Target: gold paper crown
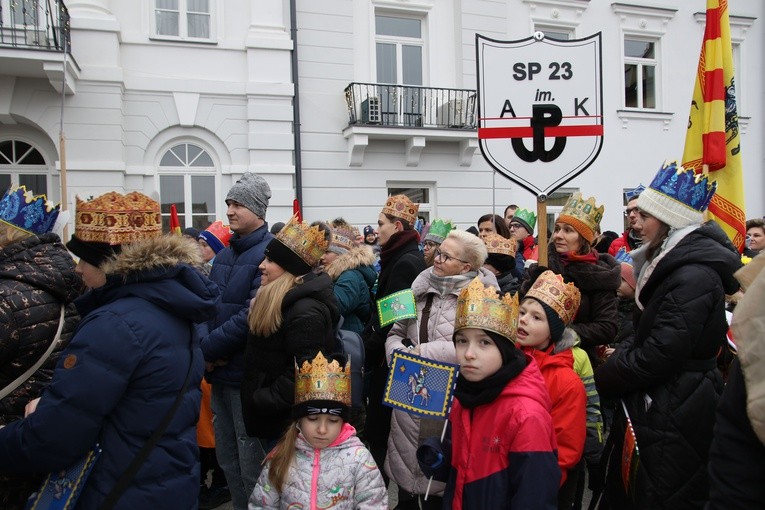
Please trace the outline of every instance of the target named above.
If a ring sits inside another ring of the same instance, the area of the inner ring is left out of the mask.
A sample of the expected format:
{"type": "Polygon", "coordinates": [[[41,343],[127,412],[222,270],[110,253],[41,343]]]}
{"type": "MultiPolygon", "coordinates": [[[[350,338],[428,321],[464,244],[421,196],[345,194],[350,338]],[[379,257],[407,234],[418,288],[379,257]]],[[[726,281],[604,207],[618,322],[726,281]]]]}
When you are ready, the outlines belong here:
{"type": "Polygon", "coordinates": [[[580,192],[575,192],[569,199],[561,211],[557,221],[569,224],[590,243],[594,238],[594,232],[599,225],[604,213],[604,207],[596,205],[594,196],[584,201],[580,192]]]}
{"type": "Polygon", "coordinates": [[[578,310],[580,304],[581,296],[579,289],[572,283],[565,283],[562,276],[548,269],[539,276],[525,296],[527,298],[534,298],[548,305],[560,318],[563,323],[567,325],[573,320],[578,310]]]}
{"type": "Polygon", "coordinates": [[[513,257],[515,256],[518,242],[514,239],[507,239],[496,233],[491,232],[483,238],[489,254],[498,254],[507,255],[513,257]]]}
{"type": "Polygon", "coordinates": [[[382,213],[398,218],[403,219],[413,226],[417,219],[417,215],[419,208],[419,204],[414,203],[405,195],[400,194],[391,196],[387,199],[386,203],[382,210],[382,213]]]}
{"type": "Polygon", "coordinates": [[[77,197],[76,202],[75,229],[75,235],[80,241],[104,243],[112,246],[126,244],[137,240],[162,236],[162,229],[160,207],[159,203],[139,192],[132,192],[125,195],[115,192],[110,192],[89,201],[84,201],[77,197]]]}
{"type": "Polygon", "coordinates": [[[336,359],[329,363],[322,353],[318,353],[311,362],[304,361],[301,367],[295,366],[295,405],[310,401],[334,401],[339,402],[347,406],[351,406],[351,371],[350,361],[349,359],[342,368],[336,359]]]}
{"type": "Polygon", "coordinates": [[[462,290],[458,298],[457,303],[454,331],[466,328],[474,328],[492,331],[506,338],[515,343],[518,319],[518,295],[510,296],[509,292],[500,298],[496,289],[492,286],[485,287],[477,276],[469,285],[462,290]]]}
{"type": "Polygon", "coordinates": [[[295,214],[289,221],[276,235],[277,239],[299,257],[307,264],[312,267],[316,265],[327,250],[329,243],[326,238],[324,232],[317,225],[311,226],[305,223],[300,222],[295,214]]]}

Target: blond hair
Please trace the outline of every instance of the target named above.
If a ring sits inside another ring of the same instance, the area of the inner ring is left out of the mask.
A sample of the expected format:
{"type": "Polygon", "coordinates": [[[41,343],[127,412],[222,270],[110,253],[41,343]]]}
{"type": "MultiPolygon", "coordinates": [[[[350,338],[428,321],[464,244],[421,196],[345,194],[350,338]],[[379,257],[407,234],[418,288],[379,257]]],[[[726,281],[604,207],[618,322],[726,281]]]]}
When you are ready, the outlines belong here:
{"type": "Polygon", "coordinates": [[[287,429],[275,446],[267,455],[265,461],[270,461],[268,477],[270,483],[280,494],[285,484],[290,466],[295,457],[297,437],[299,431],[297,425],[298,421],[294,421],[287,429]]]}
{"type": "Polygon", "coordinates": [[[282,303],[287,292],[302,282],[302,277],[297,277],[286,271],[273,281],[261,286],[258,290],[248,317],[249,330],[254,334],[263,337],[271,336],[281,327],[283,318],[282,311],[282,303]]]}
{"type": "Polygon", "coordinates": [[[482,267],[488,255],[488,252],[485,244],[481,238],[468,232],[460,230],[451,230],[445,239],[452,239],[458,243],[461,247],[462,252],[461,257],[470,264],[471,270],[475,271],[482,267]]]}

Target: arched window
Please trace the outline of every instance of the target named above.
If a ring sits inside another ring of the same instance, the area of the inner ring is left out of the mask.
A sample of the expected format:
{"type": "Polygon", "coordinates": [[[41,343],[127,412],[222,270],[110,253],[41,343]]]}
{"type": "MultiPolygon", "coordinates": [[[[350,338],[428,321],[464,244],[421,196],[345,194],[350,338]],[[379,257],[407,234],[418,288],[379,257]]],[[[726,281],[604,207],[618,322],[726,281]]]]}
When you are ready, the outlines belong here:
{"type": "Polygon", "coordinates": [[[48,178],[48,168],[42,153],[29,143],[15,139],[0,141],[0,192],[4,192],[12,185],[24,185],[36,194],[48,194],[49,185],[48,178]]]}
{"type": "Polygon", "coordinates": [[[193,143],[184,142],[174,145],[165,152],[160,159],[158,172],[163,231],[169,231],[170,208],[172,204],[176,205],[182,229],[191,226],[201,231],[216,220],[216,177],[217,171],[213,159],[205,149],[193,143]]]}

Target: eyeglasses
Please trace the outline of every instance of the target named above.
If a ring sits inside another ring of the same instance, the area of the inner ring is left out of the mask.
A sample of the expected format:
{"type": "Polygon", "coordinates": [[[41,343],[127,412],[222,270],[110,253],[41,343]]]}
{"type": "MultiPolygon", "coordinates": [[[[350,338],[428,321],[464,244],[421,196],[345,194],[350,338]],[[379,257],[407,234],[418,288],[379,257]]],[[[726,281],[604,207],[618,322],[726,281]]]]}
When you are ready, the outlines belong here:
{"type": "Polygon", "coordinates": [[[514,222],[512,223],[510,223],[509,226],[510,229],[514,229],[521,228],[521,224],[514,222]]]}
{"type": "Polygon", "coordinates": [[[440,248],[436,248],[434,254],[434,258],[437,258],[442,259],[443,262],[446,263],[453,259],[466,264],[470,263],[466,261],[446,254],[441,251],[440,248]]]}
{"type": "Polygon", "coordinates": [[[625,209],[624,213],[625,217],[629,217],[632,213],[637,213],[638,211],[638,207],[633,207],[625,209]]]}

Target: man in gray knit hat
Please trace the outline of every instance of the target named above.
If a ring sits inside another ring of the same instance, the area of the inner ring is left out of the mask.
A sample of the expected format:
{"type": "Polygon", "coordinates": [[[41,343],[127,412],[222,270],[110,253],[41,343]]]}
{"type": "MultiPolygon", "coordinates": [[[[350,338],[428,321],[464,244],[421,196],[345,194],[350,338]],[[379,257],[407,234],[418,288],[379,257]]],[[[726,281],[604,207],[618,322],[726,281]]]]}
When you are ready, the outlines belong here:
{"type": "MultiPolygon", "coordinates": [[[[234,234],[230,240],[230,246],[218,252],[209,277],[219,286],[222,298],[217,317],[209,323],[209,333],[202,340],[201,345],[207,367],[206,378],[212,385],[212,408],[216,417],[214,422],[217,458],[225,474],[234,509],[243,510],[247,508],[249,496],[255,486],[268,445],[262,445],[257,439],[247,436],[242,415],[240,388],[243,371],[243,358],[248,332],[247,318],[250,301],[260,287],[261,272],[258,268],[264,258],[264,250],[273,237],[264,219],[271,194],[270,186],[261,176],[248,172],[243,175],[230,190],[226,198],[228,222],[234,234]]],[[[213,508],[214,502],[207,502],[200,498],[200,508],[213,508]]]]}

